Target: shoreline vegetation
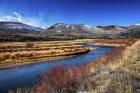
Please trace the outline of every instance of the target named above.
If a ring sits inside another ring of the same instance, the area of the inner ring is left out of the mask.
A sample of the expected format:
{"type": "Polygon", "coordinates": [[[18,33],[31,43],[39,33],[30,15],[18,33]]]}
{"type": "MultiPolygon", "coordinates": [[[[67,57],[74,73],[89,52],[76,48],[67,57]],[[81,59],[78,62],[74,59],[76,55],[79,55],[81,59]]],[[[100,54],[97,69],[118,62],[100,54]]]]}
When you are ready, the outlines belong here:
{"type": "Polygon", "coordinates": [[[85,64],[82,65],[74,68],[70,68],[63,66],[57,66],[44,73],[41,77],[40,82],[32,88],[27,89],[23,89],[19,88],[15,91],[11,91],[8,93],[27,93],[25,92],[32,93],[139,93],[140,91],[139,87],[140,83],[140,66],[139,62],[140,58],[140,40],[132,40],[132,39],[128,41],[130,42],[123,40],[116,40],[118,41],[110,40],[104,40],[103,44],[104,43],[112,42],[110,43],[113,44],[119,44],[119,46],[113,49],[112,50],[91,63],[85,64]]]}
{"type": "MultiPolygon", "coordinates": [[[[94,80],[95,87],[87,91],[87,93],[123,93],[139,93],[140,91],[139,86],[140,88],[140,81],[139,83],[140,77],[140,64],[138,60],[140,59],[140,40],[138,40],[131,43],[130,42],[127,46],[123,47],[118,47],[110,52],[110,53],[105,55],[98,59],[93,63],[93,67],[91,67],[92,69],[92,73],[94,73],[94,76],[90,77],[94,80]]],[[[82,91],[81,93],[83,93],[82,91]]]]}
{"type": "Polygon", "coordinates": [[[96,48],[88,47],[81,45],[81,44],[86,41],[79,41],[81,40],[76,41],[72,40],[74,41],[60,41],[36,42],[1,42],[0,45],[1,45],[0,48],[0,67],[1,71],[3,69],[15,67],[29,64],[33,64],[47,61],[51,60],[60,59],[73,56],[76,55],[85,53],[90,51],[91,50],[95,49],[96,48]]]}
{"type": "Polygon", "coordinates": [[[90,51],[91,50],[96,49],[96,48],[84,46],[81,44],[86,43],[96,43],[96,45],[106,46],[110,46],[123,47],[127,46],[135,41],[136,40],[126,39],[116,39],[112,40],[100,39],[102,40],[96,39],[77,39],[77,40],[59,41],[51,41],[33,42],[0,42],[0,62],[0,70],[1,70],[14,67],[27,65],[32,64],[34,64],[44,62],[46,61],[60,59],[73,56],[76,55],[85,53],[90,51]]]}

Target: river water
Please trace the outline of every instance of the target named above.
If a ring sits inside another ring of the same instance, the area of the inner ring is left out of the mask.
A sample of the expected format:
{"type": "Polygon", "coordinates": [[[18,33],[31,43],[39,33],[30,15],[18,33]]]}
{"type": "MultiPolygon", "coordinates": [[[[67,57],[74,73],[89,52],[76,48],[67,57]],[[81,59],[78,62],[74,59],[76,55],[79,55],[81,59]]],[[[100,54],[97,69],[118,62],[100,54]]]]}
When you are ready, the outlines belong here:
{"type": "Polygon", "coordinates": [[[97,46],[93,44],[84,44],[87,46],[96,47],[96,49],[87,53],[74,56],[67,58],[55,60],[53,60],[41,63],[30,65],[16,67],[8,69],[0,70],[0,93],[7,93],[8,90],[17,88],[18,87],[30,87],[34,85],[39,79],[39,75],[51,68],[55,66],[56,65],[64,65],[70,67],[72,67],[77,66],[82,64],[91,62],[95,60],[104,54],[108,52],[112,49],[114,48],[110,46],[97,46]]]}

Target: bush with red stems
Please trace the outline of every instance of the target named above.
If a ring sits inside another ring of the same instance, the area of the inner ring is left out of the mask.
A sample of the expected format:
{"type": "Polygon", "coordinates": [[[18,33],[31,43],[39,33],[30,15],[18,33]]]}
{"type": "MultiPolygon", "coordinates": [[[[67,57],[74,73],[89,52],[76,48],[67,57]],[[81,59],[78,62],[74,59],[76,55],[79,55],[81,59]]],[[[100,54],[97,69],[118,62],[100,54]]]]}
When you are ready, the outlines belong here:
{"type": "Polygon", "coordinates": [[[88,78],[88,77],[86,76],[90,74],[88,70],[90,70],[85,66],[86,67],[82,66],[82,67],[69,68],[65,66],[56,66],[54,67],[48,71],[44,73],[41,77],[40,84],[37,86],[39,90],[44,91],[48,90],[48,93],[74,93],[79,90],[82,86],[84,89],[86,85],[87,85],[89,84],[86,84],[90,82],[87,82],[88,78]]]}

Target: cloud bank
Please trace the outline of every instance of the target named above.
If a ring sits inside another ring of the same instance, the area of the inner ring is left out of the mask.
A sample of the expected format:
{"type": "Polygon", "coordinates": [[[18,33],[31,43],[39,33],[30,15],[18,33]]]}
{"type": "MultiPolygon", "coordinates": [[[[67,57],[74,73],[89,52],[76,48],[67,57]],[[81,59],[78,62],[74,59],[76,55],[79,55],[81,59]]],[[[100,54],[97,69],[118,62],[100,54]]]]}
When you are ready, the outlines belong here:
{"type": "Polygon", "coordinates": [[[15,11],[15,13],[14,11],[12,15],[0,16],[0,21],[8,21],[6,22],[10,21],[15,22],[19,22],[27,24],[33,26],[44,28],[46,28],[47,25],[45,23],[44,24],[40,18],[27,18],[23,16],[19,13],[15,11]]]}

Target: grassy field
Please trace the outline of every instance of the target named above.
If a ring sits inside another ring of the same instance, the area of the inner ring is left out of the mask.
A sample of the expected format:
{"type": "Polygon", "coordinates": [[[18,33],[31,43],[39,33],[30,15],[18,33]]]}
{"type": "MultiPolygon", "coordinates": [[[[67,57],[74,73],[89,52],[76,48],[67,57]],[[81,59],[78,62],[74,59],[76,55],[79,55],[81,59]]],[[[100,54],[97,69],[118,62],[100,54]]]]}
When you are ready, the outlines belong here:
{"type": "MultiPolygon", "coordinates": [[[[73,55],[84,53],[90,51],[91,48],[90,47],[86,47],[81,45],[83,43],[96,43],[97,45],[112,46],[117,46],[118,49],[117,50],[118,52],[117,53],[125,47],[130,45],[134,43],[137,40],[127,39],[118,39],[110,40],[100,39],[102,40],[96,39],[77,39],[78,40],[60,41],[52,41],[34,42],[0,42],[0,66],[1,70],[3,68],[11,67],[15,66],[28,64],[41,62],[49,60],[62,58],[73,55]]],[[[111,54],[113,55],[109,55],[109,57],[105,59],[108,60],[109,58],[113,58],[115,54],[111,54]],[[113,57],[110,57],[111,56],[113,57]]]]}
{"type": "Polygon", "coordinates": [[[77,40],[73,40],[71,41],[57,41],[39,42],[1,42],[0,45],[0,68],[4,68],[13,66],[17,66],[20,65],[33,63],[45,61],[54,59],[63,58],[63,57],[75,55],[87,52],[92,48],[86,47],[81,45],[81,43],[86,42],[83,40],[84,41],[77,40]]]}

